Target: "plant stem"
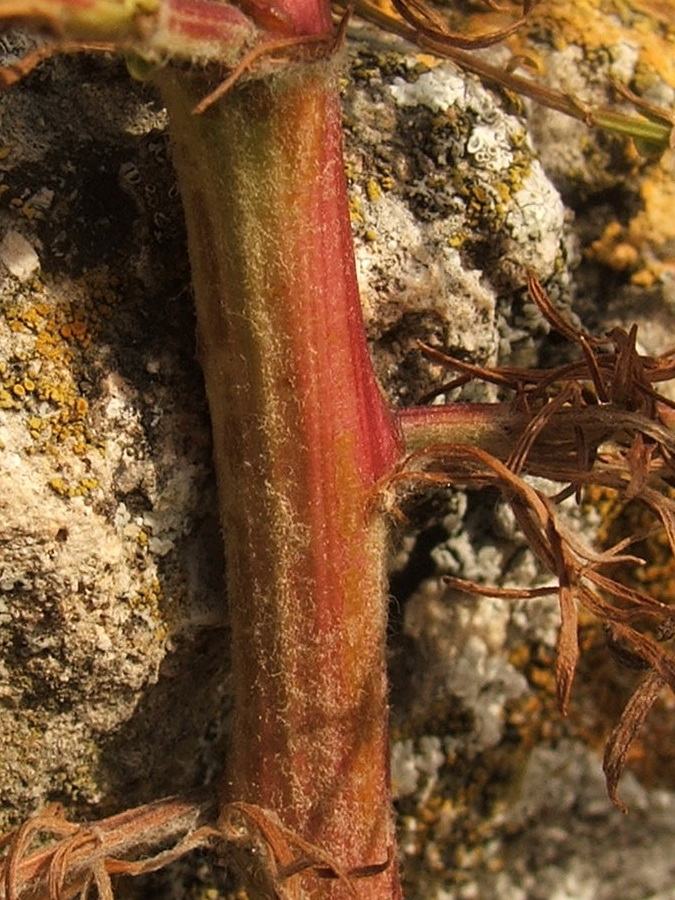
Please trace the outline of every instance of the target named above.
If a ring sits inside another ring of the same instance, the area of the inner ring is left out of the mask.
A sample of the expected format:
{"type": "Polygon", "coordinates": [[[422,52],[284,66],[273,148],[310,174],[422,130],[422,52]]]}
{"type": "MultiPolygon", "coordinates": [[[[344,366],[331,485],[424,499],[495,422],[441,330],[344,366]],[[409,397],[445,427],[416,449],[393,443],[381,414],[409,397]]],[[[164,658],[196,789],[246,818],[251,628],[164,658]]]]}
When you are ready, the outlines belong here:
{"type": "Polygon", "coordinates": [[[462,403],[433,406],[408,408],[397,411],[397,419],[402,432],[406,451],[415,452],[434,445],[447,442],[450,435],[454,443],[465,443],[480,447],[498,456],[506,456],[527,419],[523,414],[519,415],[506,403],[462,403]]]}
{"type": "MultiPolygon", "coordinates": [[[[344,870],[362,869],[394,858],[388,777],[387,699],[384,654],[386,611],[384,523],[369,511],[375,485],[400,455],[396,427],[379,394],[367,352],[356,285],[341,155],[341,125],[334,64],[326,61],[293,67],[236,88],[202,117],[190,113],[207,90],[202,77],[167,71],[161,84],[171,117],[175,152],[187,222],[201,354],[212,418],[228,574],[227,587],[232,629],[235,696],[234,733],[221,800],[243,801],[275,811],[286,826],[331,854],[344,870]]],[[[352,881],[359,897],[383,900],[400,896],[394,861],[372,877],[352,881]]],[[[319,878],[309,870],[293,877],[305,899],[354,896],[344,882],[319,878]]]]}

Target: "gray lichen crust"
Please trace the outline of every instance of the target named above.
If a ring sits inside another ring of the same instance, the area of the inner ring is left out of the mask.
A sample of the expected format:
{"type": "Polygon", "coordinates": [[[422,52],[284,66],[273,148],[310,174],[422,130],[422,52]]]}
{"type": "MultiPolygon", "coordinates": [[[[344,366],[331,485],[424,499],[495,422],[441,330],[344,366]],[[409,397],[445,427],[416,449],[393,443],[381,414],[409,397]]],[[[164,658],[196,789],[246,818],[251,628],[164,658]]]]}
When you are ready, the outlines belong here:
{"type": "Polygon", "coordinates": [[[524,121],[506,111],[491,92],[448,62],[432,66],[366,40],[353,44],[350,56],[351,81],[345,96],[344,111],[347,140],[347,173],[350,181],[353,225],[357,243],[357,262],[365,314],[381,379],[397,403],[409,406],[438,381],[439,371],[421,360],[416,341],[421,339],[476,362],[491,363],[513,351],[512,345],[531,338],[513,317],[508,299],[522,285],[525,269],[532,269],[543,281],[563,283],[573,248],[561,198],[544,173],[530,143],[524,121]]]}

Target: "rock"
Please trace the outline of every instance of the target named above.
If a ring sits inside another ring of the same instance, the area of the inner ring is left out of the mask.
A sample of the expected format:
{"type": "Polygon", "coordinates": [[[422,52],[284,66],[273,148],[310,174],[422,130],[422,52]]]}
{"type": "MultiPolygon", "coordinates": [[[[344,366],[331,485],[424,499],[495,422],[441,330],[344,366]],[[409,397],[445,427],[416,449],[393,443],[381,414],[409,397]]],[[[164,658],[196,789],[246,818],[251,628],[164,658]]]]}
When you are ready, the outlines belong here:
{"type": "Polygon", "coordinates": [[[40,267],[39,257],[32,245],[17,231],[8,231],[0,242],[0,261],[11,274],[20,281],[24,282],[29,280],[32,276],[36,275],[40,267]]]}
{"type": "MultiPolygon", "coordinates": [[[[229,722],[227,630],[207,412],[195,351],[181,213],[169,160],[164,113],[149,88],[130,83],[122,64],[101,57],[73,56],[49,61],[0,101],[7,146],[0,154],[2,181],[0,272],[0,772],[4,828],[51,800],[65,801],[72,816],[91,818],[213,779],[229,722]]],[[[523,288],[523,270],[533,268],[559,307],[599,330],[638,318],[649,353],[670,345],[673,323],[672,206],[672,160],[642,162],[622,142],[546,112],[520,109],[462,72],[356,26],[350,35],[344,103],[347,172],[364,312],[379,377],[393,403],[410,405],[447,375],[418,352],[419,339],[479,363],[531,365],[559,350],[523,288]]],[[[451,573],[514,585],[541,583],[546,578],[498,498],[445,492],[412,513],[418,529],[401,540],[392,581],[391,665],[394,775],[398,786],[402,858],[408,896],[436,900],[497,896],[509,900],[602,898],[632,900],[669,891],[674,774],[669,700],[639,746],[641,762],[624,792],[635,813],[625,820],[610,807],[601,784],[599,752],[632,676],[615,669],[596,628],[584,620],[581,633],[587,647],[568,724],[556,715],[552,672],[558,617],[555,599],[515,603],[448,594],[440,578],[451,573]]],[[[652,31],[610,16],[611,29],[577,27],[598,6],[580,1],[536,18],[531,37],[550,83],[605,103],[610,75],[638,82],[656,103],[673,97],[672,53],[656,68],[652,31]]],[[[202,866],[195,875],[161,876],[142,896],[186,896],[188,879],[210,888],[219,876],[202,866]]],[[[582,535],[600,529],[614,512],[603,499],[569,519],[582,535]]],[[[466,400],[495,398],[494,389],[474,386],[452,394],[466,400]]],[[[659,11],[639,2],[643,23],[659,11]]]]}

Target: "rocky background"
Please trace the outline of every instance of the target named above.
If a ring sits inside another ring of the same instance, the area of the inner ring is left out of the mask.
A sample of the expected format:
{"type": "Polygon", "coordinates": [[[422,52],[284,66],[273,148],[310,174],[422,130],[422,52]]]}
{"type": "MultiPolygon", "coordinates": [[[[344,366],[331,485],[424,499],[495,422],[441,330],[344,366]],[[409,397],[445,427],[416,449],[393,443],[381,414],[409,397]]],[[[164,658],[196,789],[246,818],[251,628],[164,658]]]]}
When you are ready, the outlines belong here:
{"type": "MultiPolygon", "coordinates": [[[[165,115],[151,88],[130,81],[123,63],[103,55],[53,58],[0,99],[0,825],[6,829],[51,799],[65,803],[72,818],[95,817],[212,780],[228,730],[228,635],[206,403],[198,369],[181,211],[171,166],[165,115]]],[[[447,593],[440,576],[447,573],[506,586],[547,583],[498,496],[449,490],[406,510],[410,525],[393,543],[391,592],[392,772],[398,807],[402,866],[408,900],[670,900],[675,869],[675,703],[666,695],[652,714],[621,787],[630,815],[614,810],[606,797],[600,763],[605,740],[637,675],[617,664],[594,621],[582,622],[584,654],[567,720],[556,713],[552,669],[557,623],[556,598],[516,603],[447,593]]],[[[484,86],[472,77],[354,22],[348,38],[344,79],[346,166],[364,309],[377,374],[393,403],[410,406],[446,376],[417,349],[419,339],[481,364],[549,365],[569,351],[530,304],[523,287],[525,267],[534,269],[558,307],[596,332],[637,320],[644,352],[669,350],[675,331],[675,197],[672,156],[640,158],[631,144],[484,86]]],[[[493,63],[524,52],[541,80],[592,104],[612,102],[611,79],[619,80],[653,103],[671,109],[675,92],[674,34],[671,8],[654,0],[559,3],[546,0],[510,47],[489,51],[493,63]]],[[[217,898],[237,890],[205,859],[120,888],[121,897],[217,898]]],[[[602,543],[639,526],[634,512],[621,516],[609,497],[593,493],[566,514],[581,534],[602,543]]],[[[634,577],[669,598],[675,571],[656,538],[646,549],[652,562],[634,577]]],[[[28,46],[21,34],[3,36],[2,53],[10,62],[28,46]]],[[[474,385],[464,399],[494,399],[490,389],[474,385]]]]}

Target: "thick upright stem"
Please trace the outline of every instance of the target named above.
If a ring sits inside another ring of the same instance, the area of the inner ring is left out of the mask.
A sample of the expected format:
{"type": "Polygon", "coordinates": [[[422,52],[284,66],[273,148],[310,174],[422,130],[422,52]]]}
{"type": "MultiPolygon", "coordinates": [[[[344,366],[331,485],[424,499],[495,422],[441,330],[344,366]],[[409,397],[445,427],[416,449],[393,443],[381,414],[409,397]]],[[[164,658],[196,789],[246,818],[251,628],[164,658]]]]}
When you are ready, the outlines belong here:
{"type": "MultiPolygon", "coordinates": [[[[384,525],[370,510],[374,485],[391,467],[399,452],[396,428],[380,396],[367,353],[356,286],[341,158],[341,128],[334,65],[324,62],[287,67],[278,76],[238,86],[202,117],[190,113],[206,89],[198,76],[167,72],[162,85],[172,120],[175,154],[186,214],[198,314],[200,349],[212,417],[227,563],[236,703],[234,736],[222,792],[223,801],[244,801],[276,811],[283,823],[331,853],[345,871],[376,867],[352,882],[360,898],[387,900],[400,896],[394,862],[378,873],[376,865],[394,857],[387,766],[387,704],[384,659],[385,618],[384,525]]],[[[347,898],[348,885],[310,870],[292,877],[303,898],[347,898]]]]}

